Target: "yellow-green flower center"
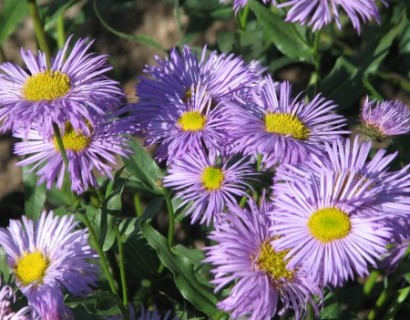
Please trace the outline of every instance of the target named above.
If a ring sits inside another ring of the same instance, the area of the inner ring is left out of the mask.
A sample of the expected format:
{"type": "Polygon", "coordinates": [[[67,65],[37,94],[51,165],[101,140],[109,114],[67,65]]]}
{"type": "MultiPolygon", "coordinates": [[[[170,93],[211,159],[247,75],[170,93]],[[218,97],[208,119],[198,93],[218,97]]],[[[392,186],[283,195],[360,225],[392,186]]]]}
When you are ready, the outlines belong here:
{"type": "Polygon", "coordinates": [[[183,131],[198,131],[203,129],[205,125],[206,119],[207,118],[200,113],[201,112],[193,111],[188,111],[190,112],[186,112],[178,119],[178,123],[181,127],[183,131]]]}
{"type": "Polygon", "coordinates": [[[293,276],[295,272],[288,270],[286,266],[289,260],[284,258],[290,250],[285,250],[277,252],[275,251],[270,243],[272,239],[268,239],[263,243],[258,257],[257,258],[256,263],[259,269],[265,272],[270,275],[273,280],[278,280],[284,278],[290,280],[293,276]]]}
{"type": "Polygon", "coordinates": [[[337,208],[332,207],[321,209],[313,213],[310,217],[308,223],[308,227],[312,235],[317,239],[323,243],[326,243],[346,237],[351,231],[351,222],[348,214],[337,208]]]}
{"type": "Polygon", "coordinates": [[[61,97],[65,96],[69,92],[70,88],[70,79],[66,74],[59,71],[53,71],[47,70],[47,71],[30,76],[26,81],[22,89],[24,98],[31,101],[50,100],[54,100],[61,97]]]}
{"type": "MultiPolygon", "coordinates": [[[[65,126],[64,136],[63,134],[62,139],[63,145],[65,150],[69,150],[77,152],[83,151],[85,149],[89,146],[91,139],[91,137],[83,135],[81,132],[76,132],[72,126],[68,121],[65,126]]],[[[57,141],[56,137],[54,137],[53,140],[54,146],[57,151],[60,151],[57,141]]]]}
{"type": "Polygon", "coordinates": [[[301,140],[305,140],[309,138],[310,130],[295,116],[290,114],[284,113],[272,113],[265,115],[265,123],[266,131],[270,133],[274,133],[284,135],[291,136],[295,139],[301,140]]]}
{"type": "Polygon", "coordinates": [[[224,180],[224,174],[221,169],[210,166],[204,169],[202,176],[202,182],[205,188],[209,191],[218,190],[221,186],[224,180]]]}
{"type": "Polygon", "coordinates": [[[35,252],[27,253],[17,260],[15,271],[16,275],[23,285],[27,285],[33,282],[38,281],[42,281],[46,270],[49,264],[48,260],[44,257],[42,253],[38,251],[35,252]]]}

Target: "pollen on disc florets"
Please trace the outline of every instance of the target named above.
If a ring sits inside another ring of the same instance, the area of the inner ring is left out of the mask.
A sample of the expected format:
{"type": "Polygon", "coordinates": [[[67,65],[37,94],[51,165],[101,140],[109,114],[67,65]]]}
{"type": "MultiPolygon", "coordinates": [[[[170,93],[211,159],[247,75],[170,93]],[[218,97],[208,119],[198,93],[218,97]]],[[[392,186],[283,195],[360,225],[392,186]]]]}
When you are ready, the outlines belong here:
{"type": "Polygon", "coordinates": [[[27,285],[31,283],[40,281],[41,282],[44,277],[47,268],[49,264],[49,262],[39,250],[34,252],[27,253],[17,260],[15,268],[15,272],[18,279],[25,285],[27,285]]]}
{"type": "Polygon", "coordinates": [[[323,208],[316,211],[311,215],[308,221],[308,227],[312,235],[317,239],[323,243],[326,243],[346,237],[351,231],[351,223],[349,215],[343,211],[337,208],[333,207],[323,208]]]}
{"type": "Polygon", "coordinates": [[[71,87],[69,77],[65,73],[58,71],[54,71],[49,70],[39,73],[33,75],[28,78],[23,86],[22,90],[24,98],[31,101],[38,101],[45,100],[49,101],[57,99],[62,97],[66,95],[69,91],[71,87]]]}
{"type": "Polygon", "coordinates": [[[295,116],[291,114],[285,113],[271,113],[265,115],[265,127],[267,132],[279,134],[293,137],[295,139],[301,140],[305,140],[309,138],[310,130],[295,116]]]}
{"type": "Polygon", "coordinates": [[[218,168],[210,166],[205,168],[202,174],[202,181],[203,185],[208,191],[212,191],[220,189],[224,180],[224,175],[223,171],[219,168],[218,168]]]}
{"type": "Polygon", "coordinates": [[[183,131],[197,131],[202,130],[205,126],[206,121],[206,117],[199,112],[195,111],[189,111],[184,113],[183,113],[181,117],[178,119],[178,123],[183,131]]]}
{"type": "Polygon", "coordinates": [[[283,278],[289,280],[293,278],[294,272],[290,270],[286,267],[289,260],[285,258],[289,251],[290,250],[275,251],[270,242],[274,239],[269,239],[264,241],[262,245],[258,256],[256,260],[256,264],[259,270],[265,271],[273,280],[279,280],[283,278]]]}

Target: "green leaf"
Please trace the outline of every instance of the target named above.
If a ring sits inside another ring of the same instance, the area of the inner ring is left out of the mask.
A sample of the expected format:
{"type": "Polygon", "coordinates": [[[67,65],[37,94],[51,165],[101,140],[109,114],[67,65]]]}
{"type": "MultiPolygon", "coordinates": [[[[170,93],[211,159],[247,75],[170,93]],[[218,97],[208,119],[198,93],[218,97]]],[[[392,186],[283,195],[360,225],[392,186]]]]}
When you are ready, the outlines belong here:
{"type": "Polygon", "coordinates": [[[210,274],[211,265],[203,263],[204,255],[202,251],[197,249],[192,249],[185,247],[181,245],[176,245],[171,249],[173,253],[183,258],[187,259],[192,263],[194,267],[194,271],[199,281],[202,284],[208,287],[213,287],[210,282],[211,278],[211,272],[210,274]]]}
{"type": "Polygon", "coordinates": [[[123,158],[126,170],[135,179],[138,184],[138,188],[143,191],[147,191],[151,192],[155,194],[164,194],[161,187],[163,174],[161,170],[151,156],[147,154],[137,141],[132,141],[130,144],[134,152],[133,156],[129,158],[123,158]]]}
{"type": "MultiPolygon", "coordinates": [[[[86,206],[86,214],[90,221],[98,239],[100,245],[104,251],[108,251],[113,245],[116,239],[115,226],[116,217],[108,214],[104,214],[104,213],[101,209],[97,209],[91,206],[86,206]]],[[[82,220],[82,214],[77,215],[80,221],[82,220]]]]}
{"type": "Polygon", "coordinates": [[[141,34],[136,35],[124,33],[113,28],[103,19],[98,9],[96,0],[94,0],[93,3],[95,13],[101,24],[109,31],[115,35],[121,38],[134,41],[141,44],[152,48],[159,51],[165,51],[165,48],[161,46],[158,42],[151,37],[147,35],[141,34]]]}
{"type": "Polygon", "coordinates": [[[122,208],[122,194],[124,190],[124,181],[120,177],[124,167],[116,172],[114,179],[109,182],[106,190],[106,194],[105,198],[102,203],[101,206],[103,213],[108,212],[106,213],[117,215],[121,212],[122,208]]]}
{"type": "Polygon", "coordinates": [[[337,102],[341,108],[346,108],[352,105],[357,98],[359,98],[362,92],[362,79],[377,70],[389,51],[394,39],[398,36],[405,26],[406,20],[405,13],[401,18],[390,30],[387,34],[382,33],[374,38],[366,47],[353,57],[348,58],[343,56],[338,58],[331,72],[321,83],[321,90],[326,97],[337,102]]]}
{"type": "Polygon", "coordinates": [[[45,184],[37,185],[38,177],[33,173],[29,173],[30,167],[26,166],[22,167],[23,175],[23,179],[25,198],[25,202],[24,206],[25,210],[25,215],[30,218],[36,220],[38,219],[41,213],[44,208],[44,204],[46,199],[46,189],[45,184]]]}
{"type": "Polygon", "coordinates": [[[3,2],[3,9],[0,15],[0,45],[6,40],[11,33],[15,30],[18,25],[27,14],[28,13],[27,6],[27,1],[5,0],[3,2]]]}
{"type": "Polygon", "coordinates": [[[184,257],[174,255],[167,245],[167,239],[160,234],[151,226],[145,222],[141,222],[141,230],[144,236],[150,245],[157,250],[160,259],[163,265],[173,272],[175,283],[180,291],[184,298],[191,302],[196,308],[210,316],[216,315],[217,311],[216,307],[217,299],[210,289],[199,281],[194,271],[194,266],[190,260],[184,257]]]}
{"type": "Polygon", "coordinates": [[[269,8],[264,6],[256,1],[253,0],[249,2],[249,6],[256,16],[264,31],[266,39],[274,44],[277,48],[280,51],[285,55],[291,58],[296,58],[302,61],[312,62],[313,51],[308,42],[305,35],[305,28],[293,23],[288,23],[283,20],[283,18],[271,12],[269,8]]]}

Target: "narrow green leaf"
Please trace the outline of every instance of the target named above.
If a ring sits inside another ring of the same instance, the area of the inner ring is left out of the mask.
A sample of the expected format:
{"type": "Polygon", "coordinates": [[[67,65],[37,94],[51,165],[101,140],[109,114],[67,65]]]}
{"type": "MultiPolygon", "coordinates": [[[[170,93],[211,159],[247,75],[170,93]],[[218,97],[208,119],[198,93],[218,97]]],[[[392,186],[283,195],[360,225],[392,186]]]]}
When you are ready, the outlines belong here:
{"type": "Polygon", "coordinates": [[[23,174],[23,179],[25,198],[25,206],[24,204],[25,211],[25,215],[30,218],[36,220],[39,218],[40,214],[44,208],[44,204],[46,199],[46,189],[45,184],[37,185],[38,177],[33,173],[29,173],[30,167],[26,166],[22,168],[23,174]]]}
{"type": "Polygon", "coordinates": [[[362,94],[362,79],[372,73],[376,72],[382,62],[387,55],[394,40],[404,28],[406,21],[406,17],[404,13],[399,22],[390,29],[386,34],[380,32],[380,36],[376,37],[368,44],[364,50],[352,57],[348,58],[343,56],[338,58],[331,72],[321,83],[321,90],[326,97],[338,103],[340,107],[345,108],[349,107],[362,94]]]}
{"type": "Polygon", "coordinates": [[[3,8],[2,12],[0,16],[0,45],[6,40],[11,33],[15,30],[18,25],[27,14],[28,13],[27,6],[27,1],[19,0],[21,1],[11,0],[4,0],[3,4],[3,8]]]}
{"type": "Polygon", "coordinates": [[[288,23],[283,20],[283,18],[271,12],[269,8],[264,6],[256,1],[253,0],[249,2],[249,6],[256,16],[262,26],[265,33],[265,37],[275,45],[279,51],[280,51],[285,55],[291,58],[296,58],[302,61],[312,62],[313,52],[305,36],[305,28],[293,23],[288,23]]]}
{"type": "Polygon", "coordinates": [[[145,45],[159,51],[165,51],[165,48],[161,46],[158,42],[151,37],[147,35],[141,34],[136,35],[130,34],[125,33],[117,30],[110,26],[102,17],[98,9],[97,2],[98,1],[94,0],[93,3],[95,13],[101,24],[109,31],[115,35],[121,38],[134,41],[143,45],[145,45]]]}
{"type": "Polygon", "coordinates": [[[146,188],[146,190],[151,192],[155,194],[164,194],[161,187],[163,174],[161,170],[151,156],[147,154],[137,141],[133,141],[130,145],[134,151],[134,155],[129,158],[122,158],[125,165],[126,171],[131,174],[134,179],[139,183],[139,187],[142,189],[146,188]]]}
{"type": "Polygon", "coordinates": [[[214,316],[217,312],[216,305],[217,299],[210,289],[201,283],[197,278],[194,271],[194,267],[191,261],[185,257],[175,256],[168,247],[166,238],[159,233],[151,226],[145,222],[141,222],[141,230],[144,236],[150,245],[157,250],[159,258],[164,265],[173,272],[175,283],[179,289],[184,298],[191,302],[196,308],[210,316],[214,316]]]}

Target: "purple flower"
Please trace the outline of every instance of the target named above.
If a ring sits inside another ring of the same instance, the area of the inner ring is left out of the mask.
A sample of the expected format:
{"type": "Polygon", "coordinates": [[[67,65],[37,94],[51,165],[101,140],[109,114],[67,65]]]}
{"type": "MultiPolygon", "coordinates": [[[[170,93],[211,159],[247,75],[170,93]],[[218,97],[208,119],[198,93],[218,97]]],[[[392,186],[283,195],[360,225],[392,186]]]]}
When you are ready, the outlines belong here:
{"type": "Polygon", "coordinates": [[[29,307],[24,307],[17,312],[14,312],[12,308],[12,303],[14,303],[16,299],[13,289],[10,285],[0,285],[0,319],[5,320],[30,320],[39,319],[35,316],[33,316],[32,311],[29,307]]]}
{"type": "Polygon", "coordinates": [[[212,101],[207,88],[198,84],[195,92],[191,97],[184,101],[177,97],[173,100],[170,98],[172,105],[164,105],[157,108],[150,106],[145,107],[141,105],[135,111],[135,122],[141,124],[145,129],[143,134],[146,138],[145,144],[150,145],[155,143],[159,144],[156,154],[156,158],[160,160],[167,160],[169,164],[175,159],[184,155],[188,152],[195,152],[198,150],[208,151],[213,154],[219,154],[224,152],[226,141],[226,132],[224,124],[225,118],[224,114],[220,112],[220,106],[212,107],[212,101]]]}
{"type": "Polygon", "coordinates": [[[6,252],[8,264],[14,273],[18,287],[26,297],[30,306],[38,313],[43,320],[58,320],[72,317],[71,310],[64,305],[64,296],[63,289],[76,296],[83,296],[89,293],[97,281],[99,270],[95,263],[97,256],[93,249],[88,244],[88,233],[84,230],[74,230],[77,226],[73,216],[56,217],[52,212],[48,213],[43,211],[38,221],[33,221],[23,216],[21,221],[11,220],[8,229],[0,228],[0,244],[6,252]]]}
{"type": "MultiPolygon", "coordinates": [[[[321,29],[335,19],[338,28],[341,29],[340,11],[342,10],[346,12],[354,28],[355,28],[359,34],[361,30],[361,22],[366,22],[375,19],[379,24],[380,20],[380,15],[376,4],[376,0],[285,0],[285,2],[278,5],[279,8],[290,7],[285,21],[292,22],[299,22],[304,25],[308,25],[313,26],[313,31],[321,29]]],[[[380,1],[386,5],[386,1],[382,0],[380,1]]]]}
{"type": "Polygon", "coordinates": [[[375,266],[377,261],[386,253],[386,245],[392,237],[392,231],[384,222],[384,216],[378,214],[379,206],[366,200],[376,197],[379,190],[378,186],[373,186],[371,180],[351,174],[348,170],[332,171],[324,168],[316,173],[308,164],[300,166],[300,170],[305,169],[298,178],[291,170],[281,170],[276,173],[276,180],[285,183],[275,191],[274,202],[274,208],[270,214],[273,225],[271,231],[282,236],[273,242],[279,250],[289,250],[287,257],[292,259],[287,266],[293,268],[301,264],[310,271],[309,275],[312,280],[323,285],[331,284],[335,286],[340,286],[347,280],[355,275],[364,276],[368,274],[368,264],[375,266]]]}
{"type": "MultiPolygon", "coordinates": [[[[207,56],[206,46],[204,48],[200,57],[188,46],[184,46],[180,54],[176,48],[171,49],[170,57],[162,61],[158,56],[156,59],[158,65],[154,66],[146,66],[144,72],[148,77],[144,76],[139,78],[140,81],[136,89],[136,93],[145,108],[153,108],[160,106],[172,108],[172,104],[168,99],[177,96],[182,100],[186,100],[190,97],[194,96],[197,90],[201,90],[205,87],[211,98],[216,104],[223,99],[229,98],[232,94],[246,87],[250,87],[254,86],[257,80],[257,76],[246,64],[242,59],[231,54],[219,54],[214,51],[207,56]]],[[[144,109],[140,112],[145,112],[144,109]]]]}
{"type": "Polygon", "coordinates": [[[345,125],[345,119],[333,112],[336,107],[331,101],[327,101],[319,95],[308,104],[297,98],[291,99],[291,88],[289,82],[284,82],[277,86],[270,77],[266,77],[260,92],[254,91],[253,103],[239,99],[235,102],[229,102],[227,107],[223,109],[228,120],[229,133],[233,143],[232,152],[254,156],[261,154],[264,162],[268,167],[283,162],[292,164],[304,161],[311,155],[321,155],[324,142],[339,138],[339,134],[348,133],[340,128],[345,125]]]}
{"type": "MultiPolygon", "coordinates": [[[[72,125],[68,122],[61,128],[63,145],[68,158],[68,170],[71,181],[71,187],[73,191],[80,193],[85,192],[89,186],[94,187],[98,186],[94,171],[112,178],[112,173],[113,167],[117,164],[116,155],[129,156],[132,152],[128,144],[130,137],[125,135],[130,129],[130,124],[125,118],[120,120],[114,120],[110,114],[95,120],[95,125],[93,126],[89,123],[90,136],[84,134],[80,131],[75,131],[72,125]]],[[[50,134],[45,137],[42,136],[41,131],[38,124],[35,124],[32,129],[28,132],[26,141],[16,143],[14,152],[18,155],[30,155],[23,160],[17,163],[17,165],[24,166],[34,164],[29,170],[36,173],[40,178],[38,184],[45,182],[48,189],[55,183],[58,188],[61,188],[63,181],[66,168],[55,137],[50,134]]],[[[14,135],[15,137],[24,138],[26,134],[22,131],[17,131],[14,135]]]]}
{"type": "Polygon", "coordinates": [[[1,103],[0,118],[3,122],[1,130],[20,130],[27,133],[33,122],[38,122],[44,136],[52,130],[52,122],[62,125],[68,121],[73,125],[73,129],[87,131],[87,121],[92,123],[94,114],[102,114],[116,107],[124,96],[116,82],[103,75],[112,68],[106,62],[107,56],[86,53],[92,44],[83,39],[77,41],[69,54],[70,38],[52,61],[51,67],[47,66],[45,53],[39,52],[37,57],[30,52],[20,51],[28,72],[18,66],[8,62],[1,64],[0,69],[5,74],[0,74],[0,99],[1,103]]]}
{"type": "Polygon", "coordinates": [[[302,318],[309,301],[316,309],[315,303],[312,298],[313,295],[322,296],[319,288],[307,279],[303,268],[288,268],[289,259],[287,257],[288,250],[281,251],[272,245],[272,240],[276,238],[278,234],[269,232],[269,220],[266,213],[271,210],[271,205],[263,201],[259,209],[252,200],[248,199],[249,210],[243,209],[236,205],[230,205],[227,213],[215,227],[215,230],[211,232],[210,239],[217,243],[213,246],[205,248],[206,252],[205,262],[211,263],[214,268],[210,271],[215,275],[212,281],[216,286],[215,291],[219,291],[228,286],[233,285],[227,298],[218,303],[218,308],[231,313],[232,318],[245,317],[255,320],[264,319],[271,319],[277,312],[281,314],[288,309],[294,309],[296,319],[302,318]]]}
{"type": "Polygon", "coordinates": [[[360,201],[368,203],[374,206],[379,206],[379,210],[375,214],[387,217],[391,217],[392,222],[397,222],[394,229],[399,230],[403,229],[398,224],[398,218],[407,218],[410,213],[410,175],[408,172],[409,165],[397,171],[389,171],[389,166],[397,155],[397,152],[392,154],[386,154],[387,150],[383,149],[378,150],[371,160],[368,160],[371,150],[372,142],[359,142],[357,135],[352,143],[350,139],[334,141],[332,144],[326,144],[324,150],[324,154],[319,157],[314,156],[309,163],[306,163],[307,167],[300,170],[304,171],[319,172],[324,168],[338,174],[342,174],[346,173],[346,183],[350,180],[358,183],[362,180],[371,187],[372,193],[366,197],[362,194],[360,201]]]}
{"type": "Polygon", "coordinates": [[[377,141],[382,141],[396,135],[406,134],[410,132],[410,111],[407,105],[398,100],[392,101],[383,101],[381,102],[369,101],[368,96],[363,105],[360,118],[362,123],[364,132],[377,141]]]}
{"type": "Polygon", "coordinates": [[[217,158],[210,156],[206,156],[201,152],[193,154],[188,154],[183,158],[177,160],[172,164],[168,170],[168,174],[164,179],[164,186],[169,187],[176,192],[176,197],[182,200],[180,207],[189,205],[186,214],[191,216],[192,224],[200,219],[200,223],[209,223],[220,218],[221,213],[227,204],[237,203],[237,198],[246,194],[246,189],[248,186],[246,180],[255,175],[252,170],[251,163],[246,159],[239,160],[227,159],[219,162],[217,158]]]}

